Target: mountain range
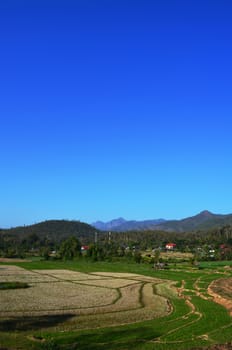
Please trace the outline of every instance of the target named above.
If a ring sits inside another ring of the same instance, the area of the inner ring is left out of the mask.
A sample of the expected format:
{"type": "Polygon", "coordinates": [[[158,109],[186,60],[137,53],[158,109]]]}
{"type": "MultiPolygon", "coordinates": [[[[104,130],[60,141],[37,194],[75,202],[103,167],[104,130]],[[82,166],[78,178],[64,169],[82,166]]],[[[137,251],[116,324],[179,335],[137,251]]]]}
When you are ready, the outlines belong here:
{"type": "Polygon", "coordinates": [[[132,220],[128,221],[123,218],[117,218],[119,219],[114,219],[108,222],[96,221],[98,222],[92,223],[92,226],[100,230],[105,231],[114,231],[118,232],[134,230],[149,230],[158,225],[159,225],[163,224],[166,220],[162,219],[146,220],[140,221],[132,220]]]}
{"type": "Polygon", "coordinates": [[[215,227],[221,227],[227,225],[232,225],[232,214],[214,214],[207,210],[205,210],[194,216],[185,218],[180,220],[171,220],[159,219],[139,221],[133,220],[126,220],[122,218],[115,219],[108,222],[97,221],[97,222],[91,224],[96,228],[103,231],[116,231],[114,232],[130,231],[157,230],[171,232],[187,232],[199,230],[209,229],[215,227]]]}
{"type": "Polygon", "coordinates": [[[96,233],[96,231],[109,232],[144,231],[152,230],[181,233],[182,232],[202,231],[224,226],[231,225],[232,227],[232,214],[223,215],[221,214],[214,214],[206,210],[194,216],[185,218],[180,220],[171,220],[159,219],[139,221],[133,220],[127,220],[120,218],[107,222],[97,221],[91,225],[79,221],[57,220],[50,220],[27,226],[22,226],[9,229],[0,229],[0,235],[7,235],[24,238],[35,234],[41,238],[51,239],[54,241],[61,241],[71,235],[76,237],[84,243],[87,241],[93,241],[96,233]]]}

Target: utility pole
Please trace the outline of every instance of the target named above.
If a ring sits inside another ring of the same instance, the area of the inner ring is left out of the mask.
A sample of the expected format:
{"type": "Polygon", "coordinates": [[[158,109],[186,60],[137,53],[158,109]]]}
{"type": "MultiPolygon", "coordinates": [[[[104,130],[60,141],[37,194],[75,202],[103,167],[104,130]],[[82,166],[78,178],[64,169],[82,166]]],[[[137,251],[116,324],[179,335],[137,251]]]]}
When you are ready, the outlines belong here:
{"type": "Polygon", "coordinates": [[[95,232],[95,244],[97,244],[97,238],[98,240],[97,233],[97,232],[95,232]]]}

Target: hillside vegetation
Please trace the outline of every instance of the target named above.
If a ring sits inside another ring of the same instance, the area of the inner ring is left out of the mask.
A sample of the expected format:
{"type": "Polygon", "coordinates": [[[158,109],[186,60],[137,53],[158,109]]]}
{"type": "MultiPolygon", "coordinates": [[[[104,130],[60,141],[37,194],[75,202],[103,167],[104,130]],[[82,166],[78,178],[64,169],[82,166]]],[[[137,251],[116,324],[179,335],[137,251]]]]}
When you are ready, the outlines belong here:
{"type": "Polygon", "coordinates": [[[51,251],[67,251],[69,246],[75,242],[76,252],[73,252],[73,256],[78,256],[78,250],[84,245],[89,245],[92,249],[88,251],[88,255],[98,260],[115,257],[127,256],[135,251],[159,250],[163,250],[168,242],[174,242],[178,251],[185,252],[190,252],[198,255],[198,259],[202,259],[211,258],[206,253],[213,249],[215,253],[214,257],[218,259],[229,259],[232,255],[232,226],[227,225],[219,228],[205,229],[189,232],[171,232],[156,230],[117,232],[101,232],[87,224],[76,221],[56,220],[52,220],[33,225],[14,228],[0,231],[0,256],[7,258],[22,258],[29,254],[36,253],[48,258],[51,251]],[[94,246],[97,242],[97,246],[93,247],[94,246]],[[223,250],[220,249],[223,245],[223,250]]]}
{"type": "Polygon", "coordinates": [[[45,238],[56,241],[60,241],[70,236],[73,236],[79,239],[85,239],[89,237],[93,238],[96,231],[99,231],[93,227],[88,224],[79,221],[59,220],[49,220],[42,222],[27,226],[22,226],[9,229],[1,229],[0,234],[5,235],[14,236],[23,239],[29,236],[36,235],[41,238],[45,238]]]}

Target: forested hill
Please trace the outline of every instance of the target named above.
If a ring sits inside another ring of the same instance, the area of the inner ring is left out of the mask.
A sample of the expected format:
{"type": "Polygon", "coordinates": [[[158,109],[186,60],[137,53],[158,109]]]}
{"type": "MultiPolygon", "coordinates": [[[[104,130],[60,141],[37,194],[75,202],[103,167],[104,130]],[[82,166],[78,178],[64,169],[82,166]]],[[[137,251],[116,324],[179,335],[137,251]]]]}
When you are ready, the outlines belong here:
{"type": "Polygon", "coordinates": [[[22,226],[9,229],[2,229],[1,234],[11,235],[13,236],[17,236],[21,239],[26,238],[29,236],[34,235],[38,236],[40,238],[46,238],[50,239],[54,241],[60,241],[70,236],[74,236],[82,240],[89,239],[94,240],[94,236],[97,229],[85,223],[79,221],[57,220],[49,220],[40,223],[28,226],[22,226]]]}

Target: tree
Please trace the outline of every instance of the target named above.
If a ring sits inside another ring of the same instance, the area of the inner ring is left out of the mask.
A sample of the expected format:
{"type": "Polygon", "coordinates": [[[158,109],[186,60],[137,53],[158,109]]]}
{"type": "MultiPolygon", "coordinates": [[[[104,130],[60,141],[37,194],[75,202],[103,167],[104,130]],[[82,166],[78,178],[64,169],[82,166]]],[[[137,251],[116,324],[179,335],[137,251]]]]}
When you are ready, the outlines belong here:
{"type": "Polygon", "coordinates": [[[62,259],[67,260],[71,260],[76,257],[80,256],[81,247],[79,242],[76,237],[72,236],[71,236],[62,242],[59,250],[59,254],[62,259]]]}
{"type": "Polygon", "coordinates": [[[141,263],[142,257],[141,253],[138,251],[137,250],[134,254],[134,259],[136,263],[141,263]]]}
{"type": "Polygon", "coordinates": [[[157,263],[155,264],[159,263],[160,257],[160,251],[158,248],[155,252],[154,261],[154,263],[157,263]]]}
{"type": "Polygon", "coordinates": [[[106,251],[103,247],[102,245],[96,244],[91,244],[89,247],[89,249],[86,256],[87,258],[91,258],[92,261],[104,261],[106,258],[106,251]]]}
{"type": "Polygon", "coordinates": [[[45,247],[47,246],[43,247],[40,249],[40,254],[45,260],[49,260],[49,255],[50,257],[49,253],[50,255],[50,251],[49,247],[45,247]]]}

